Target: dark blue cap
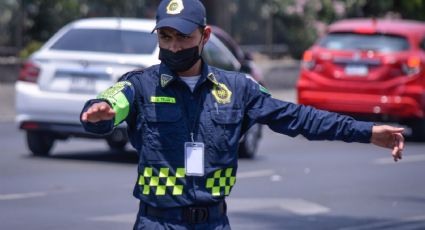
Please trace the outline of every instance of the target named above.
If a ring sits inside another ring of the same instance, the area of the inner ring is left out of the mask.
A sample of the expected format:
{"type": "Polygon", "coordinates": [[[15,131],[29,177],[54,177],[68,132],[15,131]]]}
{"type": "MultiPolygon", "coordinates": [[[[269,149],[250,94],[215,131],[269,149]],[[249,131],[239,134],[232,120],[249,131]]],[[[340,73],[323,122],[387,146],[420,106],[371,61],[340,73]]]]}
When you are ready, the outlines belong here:
{"type": "Polygon", "coordinates": [[[184,34],[190,34],[199,27],[206,27],[206,12],[205,8],[202,3],[198,0],[162,0],[157,8],[156,25],[153,31],[160,28],[166,27],[170,27],[179,31],[184,34]]]}

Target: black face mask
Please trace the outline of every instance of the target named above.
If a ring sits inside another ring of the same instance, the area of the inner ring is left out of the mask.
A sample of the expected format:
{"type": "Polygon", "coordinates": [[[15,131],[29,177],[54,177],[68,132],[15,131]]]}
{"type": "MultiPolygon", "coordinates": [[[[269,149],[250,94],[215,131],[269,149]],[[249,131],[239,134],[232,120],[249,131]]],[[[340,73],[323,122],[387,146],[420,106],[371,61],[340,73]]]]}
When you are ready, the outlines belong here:
{"type": "Polygon", "coordinates": [[[191,68],[200,58],[199,50],[198,45],[194,47],[182,50],[179,51],[175,53],[171,51],[166,49],[160,48],[159,57],[160,60],[171,70],[175,72],[183,72],[191,68]]]}

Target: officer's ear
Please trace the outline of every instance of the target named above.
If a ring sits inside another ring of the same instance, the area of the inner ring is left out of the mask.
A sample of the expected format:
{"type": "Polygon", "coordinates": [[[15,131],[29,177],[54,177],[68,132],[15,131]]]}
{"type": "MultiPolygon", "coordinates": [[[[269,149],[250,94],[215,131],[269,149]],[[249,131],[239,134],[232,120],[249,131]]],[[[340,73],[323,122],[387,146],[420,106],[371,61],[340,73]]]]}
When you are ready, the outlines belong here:
{"type": "Polygon", "coordinates": [[[202,39],[203,37],[202,44],[205,45],[207,43],[210,37],[211,33],[212,30],[210,26],[206,26],[203,28],[199,28],[201,29],[201,33],[203,33],[202,36],[203,34],[202,39]]]}

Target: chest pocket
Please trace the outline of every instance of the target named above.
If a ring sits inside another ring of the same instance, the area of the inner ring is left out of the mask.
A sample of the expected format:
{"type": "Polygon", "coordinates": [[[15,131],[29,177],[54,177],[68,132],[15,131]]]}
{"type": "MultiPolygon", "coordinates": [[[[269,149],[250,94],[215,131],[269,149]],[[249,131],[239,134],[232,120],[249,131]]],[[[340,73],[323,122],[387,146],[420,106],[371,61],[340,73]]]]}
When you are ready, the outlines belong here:
{"type": "Polygon", "coordinates": [[[145,123],[144,127],[145,138],[147,142],[148,147],[159,150],[171,150],[179,148],[183,145],[185,138],[186,140],[185,131],[186,127],[182,121],[182,113],[181,109],[178,105],[174,104],[149,104],[143,106],[145,123]]]}
{"type": "Polygon", "coordinates": [[[216,149],[220,151],[224,151],[228,152],[229,150],[236,151],[237,145],[240,137],[241,123],[243,116],[241,109],[229,108],[223,108],[219,109],[211,109],[210,114],[212,122],[212,126],[210,132],[212,134],[210,137],[216,149]]]}

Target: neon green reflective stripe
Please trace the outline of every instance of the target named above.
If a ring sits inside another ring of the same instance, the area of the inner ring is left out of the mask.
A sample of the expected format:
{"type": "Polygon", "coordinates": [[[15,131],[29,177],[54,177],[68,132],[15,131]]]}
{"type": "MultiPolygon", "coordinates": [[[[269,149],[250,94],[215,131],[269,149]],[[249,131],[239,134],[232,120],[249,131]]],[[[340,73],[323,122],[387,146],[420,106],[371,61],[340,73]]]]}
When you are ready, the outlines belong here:
{"type": "Polygon", "coordinates": [[[161,97],[151,96],[150,101],[152,103],[169,103],[174,104],[176,103],[176,99],[172,97],[161,97]]]}
{"type": "Polygon", "coordinates": [[[146,177],[150,177],[154,174],[152,174],[153,169],[151,167],[147,167],[144,169],[144,173],[143,176],[146,177]]]}
{"type": "Polygon", "coordinates": [[[145,167],[142,174],[139,177],[138,184],[143,195],[147,195],[154,194],[158,196],[162,196],[167,194],[178,195],[183,195],[184,185],[182,185],[185,175],[185,168],[177,168],[175,173],[169,168],[162,168],[156,169],[152,167],[145,167]],[[181,178],[179,180],[176,178],[181,178]]]}
{"type": "Polygon", "coordinates": [[[177,168],[176,175],[177,178],[181,178],[185,177],[185,168],[177,168]]]}
{"type": "Polygon", "coordinates": [[[114,124],[115,126],[122,122],[124,120],[125,120],[128,115],[129,111],[129,103],[126,97],[123,93],[119,92],[114,98],[107,98],[107,100],[111,103],[112,107],[115,112],[115,120],[114,124]]]}
{"type": "Polygon", "coordinates": [[[168,177],[169,173],[169,168],[161,168],[160,170],[159,177],[165,178],[168,177]]]}
{"type": "Polygon", "coordinates": [[[117,83],[105,91],[98,95],[97,99],[104,99],[108,101],[111,105],[113,109],[115,112],[115,119],[114,124],[115,126],[122,122],[128,115],[129,111],[129,108],[130,104],[124,93],[120,92],[126,87],[131,85],[131,83],[127,81],[123,81],[117,83]]]}
{"type": "Polygon", "coordinates": [[[183,193],[183,185],[177,185],[173,187],[173,190],[172,195],[182,195],[183,193]]]}
{"type": "Polygon", "coordinates": [[[160,186],[157,186],[156,193],[156,195],[165,195],[166,191],[166,186],[162,185],[158,185],[160,186]]]}
{"type": "Polygon", "coordinates": [[[152,186],[158,186],[160,181],[159,178],[160,177],[152,177],[151,176],[149,185],[152,186]]]}
{"type": "Polygon", "coordinates": [[[168,178],[167,178],[166,182],[166,186],[175,186],[176,184],[176,177],[170,177],[168,178]]]}
{"type": "Polygon", "coordinates": [[[213,187],[212,190],[212,195],[215,196],[220,196],[221,192],[220,194],[220,187],[213,187]]]}

